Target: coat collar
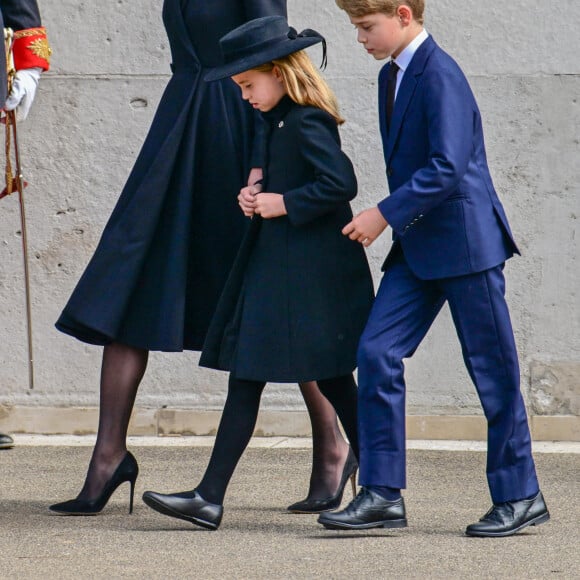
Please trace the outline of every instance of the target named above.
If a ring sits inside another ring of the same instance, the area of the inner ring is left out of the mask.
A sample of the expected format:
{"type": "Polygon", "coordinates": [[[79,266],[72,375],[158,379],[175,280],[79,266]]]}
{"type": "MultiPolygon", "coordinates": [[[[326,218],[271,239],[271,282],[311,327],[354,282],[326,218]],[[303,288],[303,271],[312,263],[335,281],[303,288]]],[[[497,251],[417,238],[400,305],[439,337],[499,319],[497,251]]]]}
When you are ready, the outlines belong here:
{"type": "Polygon", "coordinates": [[[266,122],[271,126],[278,125],[291,109],[297,105],[288,95],[282,96],[282,98],[274,108],[269,111],[262,113],[262,116],[266,122]]]}
{"type": "Polygon", "coordinates": [[[399,87],[391,120],[391,126],[387,133],[386,120],[386,110],[387,76],[388,64],[381,71],[379,87],[379,114],[381,122],[381,128],[383,136],[383,142],[386,143],[385,152],[385,160],[389,160],[398,137],[404,116],[416,88],[418,80],[425,68],[430,56],[437,45],[430,35],[419,47],[415,53],[409,64],[399,87]]]}

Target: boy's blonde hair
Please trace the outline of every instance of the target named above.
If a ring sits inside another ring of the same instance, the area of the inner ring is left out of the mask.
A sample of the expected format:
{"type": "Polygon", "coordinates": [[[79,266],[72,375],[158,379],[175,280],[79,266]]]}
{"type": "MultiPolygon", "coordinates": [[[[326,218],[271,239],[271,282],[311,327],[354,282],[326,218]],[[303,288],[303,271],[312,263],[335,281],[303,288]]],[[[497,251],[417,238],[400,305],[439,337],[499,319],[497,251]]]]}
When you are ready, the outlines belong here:
{"type": "Polygon", "coordinates": [[[335,95],[312,62],[306,52],[303,50],[254,68],[257,72],[271,72],[275,65],[280,71],[284,85],[289,97],[298,104],[313,106],[323,110],[331,115],[340,126],[345,120],[340,116],[338,103],[335,95]]]}
{"type": "Polygon", "coordinates": [[[363,17],[375,13],[383,13],[389,16],[394,16],[398,7],[402,5],[406,5],[412,10],[414,18],[419,24],[423,24],[423,18],[425,6],[425,0],[335,0],[338,7],[345,11],[349,16],[358,17],[363,17]]]}

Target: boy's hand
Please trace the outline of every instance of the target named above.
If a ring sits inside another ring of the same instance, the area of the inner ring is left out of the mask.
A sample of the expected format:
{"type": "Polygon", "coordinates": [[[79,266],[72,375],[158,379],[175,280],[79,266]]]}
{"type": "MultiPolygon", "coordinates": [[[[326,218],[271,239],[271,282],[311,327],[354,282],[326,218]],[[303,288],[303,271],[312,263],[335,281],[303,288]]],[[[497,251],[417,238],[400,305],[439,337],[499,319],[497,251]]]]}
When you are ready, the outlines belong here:
{"type": "Polygon", "coordinates": [[[238,199],[239,204],[243,212],[246,217],[251,217],[254,215],[256,206],[256,196],[261,190],[261,185],[251,185],[241,189],[238,199]]]}
{"type": "Polygon", "coordinates": [[[342,233],[347,236],[352,240],[360,242],[363,246],[368,247],[373,243],[386,228],[388,224],[379,209],[375,207],[370,209],[365,210],[354,217],[351,222],[342,229],[342,233]]]}
{"type": "Polygon", "coordinates": [[[256,202],[254,212],[259,215],[260,215],[265,219],[269,219],[287,215],[287,211],[285,205],[283,195],[275,193],[260,193],[255,197],[256,202]]]}

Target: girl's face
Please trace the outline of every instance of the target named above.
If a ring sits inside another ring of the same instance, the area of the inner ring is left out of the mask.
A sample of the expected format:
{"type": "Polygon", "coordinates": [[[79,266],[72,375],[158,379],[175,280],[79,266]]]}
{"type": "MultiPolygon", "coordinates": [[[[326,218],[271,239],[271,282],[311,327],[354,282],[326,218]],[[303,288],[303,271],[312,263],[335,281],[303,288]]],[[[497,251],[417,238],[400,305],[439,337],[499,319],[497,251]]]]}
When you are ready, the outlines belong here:
{"type": "Polygon", "coordinates": [[[252,70],[246,71],[232,77],[234,81],[241,89],[243,99],[249,101],[254,108],[264,112],[270,111],[278,104],[286,92],[280,72],[278,68],[274,67],[273,71],[263,72],[252,70]]]}

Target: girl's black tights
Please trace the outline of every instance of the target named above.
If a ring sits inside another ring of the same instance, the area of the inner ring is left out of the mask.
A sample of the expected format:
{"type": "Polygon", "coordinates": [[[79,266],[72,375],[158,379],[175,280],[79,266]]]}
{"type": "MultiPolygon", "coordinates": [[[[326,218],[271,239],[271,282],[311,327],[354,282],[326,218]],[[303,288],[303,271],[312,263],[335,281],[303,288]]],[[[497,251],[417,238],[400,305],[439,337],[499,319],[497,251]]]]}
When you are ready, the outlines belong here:
{"type": "MultiPolygon", "coordinates": [[[[265,384],[264,382],[237,379],[230,375],[227,397],[209,464],[203,477],[196,489],[206,501],[222,505],[228,484],[239,461],[249,442],[255,428],[261,397],[265,384]]],[[[318,381],[319,388],[336,410],[353,450],[358,458],[357,415],[357,387],[351,374],[341,377],[318,381]]]]}
{"type": "Polygon", "coordinates": [[[237,464],[248,444],[255,428],[262,392],[266,383],[237,379],[230,374],[227,398],[219,425],[215,443],[209,463],[203,478],[196,489],[205,500],[217,504],[222,504],[228,484],[237,464]]]}

